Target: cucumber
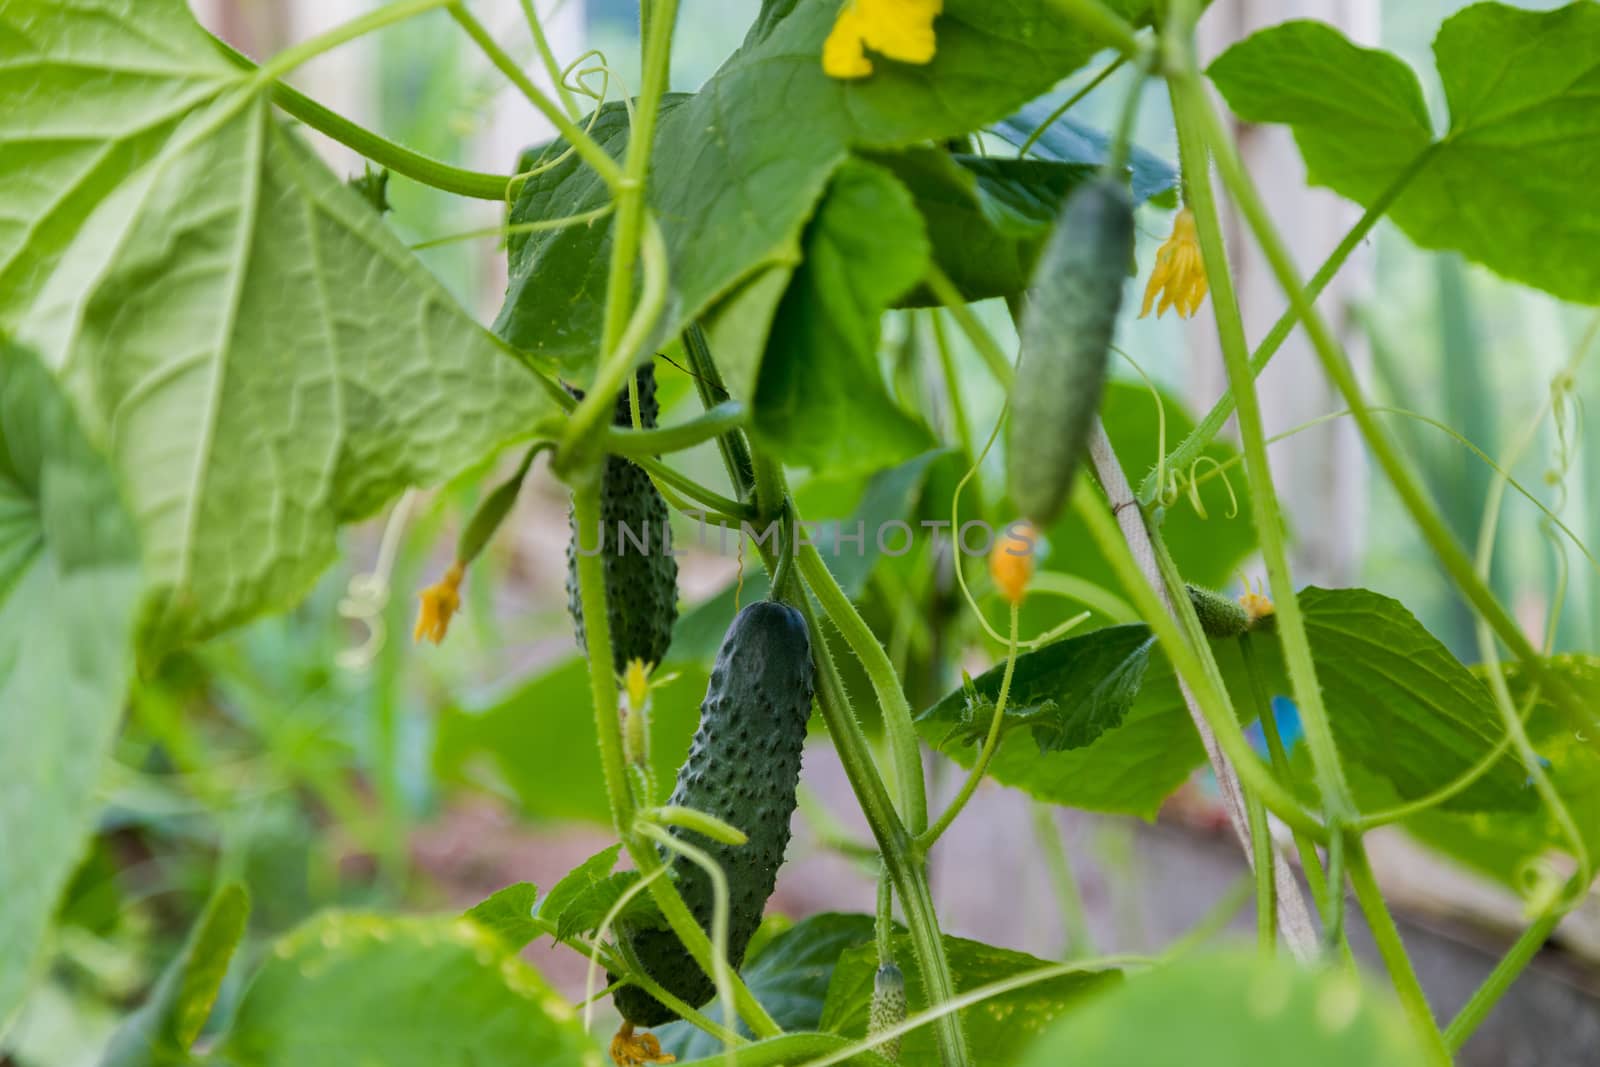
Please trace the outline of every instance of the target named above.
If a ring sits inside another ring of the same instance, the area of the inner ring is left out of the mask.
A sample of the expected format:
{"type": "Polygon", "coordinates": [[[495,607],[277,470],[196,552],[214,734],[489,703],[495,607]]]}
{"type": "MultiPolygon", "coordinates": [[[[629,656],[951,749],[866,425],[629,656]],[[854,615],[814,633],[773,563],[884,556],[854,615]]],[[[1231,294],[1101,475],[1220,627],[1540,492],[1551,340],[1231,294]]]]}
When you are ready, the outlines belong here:
{"type": "MultiPolygon", "coordinates": [[[[779,602],[764,600],[746,606],[734,619],[719,650],[702,706],[700,723],[668,803],[707,812],[742,830],[749,839],[741,846],[723,844],[684,828],[672,828],[673,835],[707,852],[725,873],[730,893],[728,961],[738,968],[770,896],[788,843],[814,679],[809,635],[801,613],[779,602]]],[[[618,924],[618,936],[646,973],[679,998],[697,1008],[713,997],[715,987],[672,932],[657,925],[618,924]]],[[[662,849],[682,897],[701,928],[711,931],[714,901],[711,880],[700,867],[662,849]]],[[[612,996],[622,1018],[644,1028],[675,1019],[675,1013],[639,988],[622,985],[612,996]]]]}
{"type": "Polygon", "coordinates": [[[1188,583],[1186,589],[1203,631],[1209,638],[1225,638],[1238,637],[1251,628],[1252,621],[1248,612],[1241,604],[1221,593],[1188,583]]]}
{"type": "MultiPolygon", "coordinates": [[[[895,963],[887,962],[879,966],[874,979],[874,988],[869,1007],[868,1036],[874,1037],[904,1022],[907,1014],[907,1001],[903,974],[895,963]]],[[[894,1062],[899,1062],[901,1047],[901,1037],[894,1037],[880,1045],[876,1049],[884,1058],[894,1062]]]]}
{"type": "Polygon", "coordinates": [[[1107,375],[1110,346],[1131,254],[1133,227],[1131,195],[1122,181],[1102,175],[1070,192],[1034,273],[1032,294],[1021,324],[1022,356],[1011,390],[1007,459],[1008,491],[1018,512],[1043,527],[1054,521],[1061,512],[1100,405],[1107,375]]]}
{"type": "MultiPolygon", "coordinates": [[[[601,475],[600,502],[602,543],[601,547],[614,670],[620,676],[634,658],[654,667],[667,653],[677,615],[677,562],[672,554],[666,502],[643,469],[623,457],[607,456],[601,475]],[[623,526],[646,547],[619,536],[623,526]]],[[[586,650],[586,634],[577,573],[577,534],[575,517],[570,514],[566,590],[578,646],[586,650]]],[[[646,365],[636,373],[641,423],[646,428],[655,427],[659,411],[653,365],[646,365]]],[[[633,425],[626,389],[618,396],[614,424],[625,427],[633,425]]]]}

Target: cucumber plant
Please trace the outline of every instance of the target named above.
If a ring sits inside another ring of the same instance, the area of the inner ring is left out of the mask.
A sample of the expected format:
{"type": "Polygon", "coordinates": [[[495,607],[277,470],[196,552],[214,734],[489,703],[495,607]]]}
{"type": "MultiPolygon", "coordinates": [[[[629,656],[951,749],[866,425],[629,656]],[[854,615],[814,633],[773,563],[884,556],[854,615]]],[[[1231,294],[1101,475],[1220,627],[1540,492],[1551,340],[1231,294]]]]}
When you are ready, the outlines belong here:
{"type": "Polygon", "coordinates": [[[1592,173],[1600,2],[1536,10],[1478,1],[1447,18],[1433,42],[1442,117],[1405,61],[1307,19],[1270,26],[1198,64],[1199,0],[764,0],[734,53],[694,92],[667,91],[697,26],[675,0],[642,0],[637,84],[618,90],[605,56],[561,54],[533,2],[514,41],[462,0],[392,0],[257,62],[205,30],[182,0],[6,0],[0,22],[0,764],[0,1060],[46,1063],[68,993],[97,999],[66,1033],[104,1035],[105,1063],[501,1062],[802,1064],[1139,1062],[1453,1063],[1566,916],[1591,896],[1600,841],[1599,658],[1555,645],[1568,595],[1600,570],[1568,520],[1592,325],[1580,334],[1511,453],[1491,460],[1475,550],[1461,544],[1396,441],[1392,419],[1450,426],[1373,403],[1317,299],[1376,226],[1577,306],[1600,304],[1592,173]],[[1472,622],[1473,667],[1386,592],[1297,585],[1255,379],[1299,327],[1405,517],[1472,622]],[[1205,762],[1254,878],[1255,950],[1199,950],[1207,926],[1157,958],[1093,955],[1052,805],[1150,816],[1205,762]],[[354,122],[289,84],[307,61],[399,24],[478,53],[554,135],[492,173],[449,165],[354,122]],[[521,489],[539,458],[570,493],[566,592],[579,650],[488,708],[413,715],[426,694],[468,692],[450,624],[489,634],[521,489]],[[461,915],[413,915],[412,816],[488,769],[522,815],[602,821],[613,842],[544,891],[519,880],[461,915]],[[1071,961],[945,933],[927,862],[989,777],[1032,794],[1042,853],[1075,936],[1071,961]],[[1518,893],[1527,925],[1451,1019],[1419,976],[1367,849],[1367,834],[1392,825],[1518,893]],[[872,914],[821,914],[792,925],[769,913],[788,849],[806,744],[832,747],[867,835],[818,834],[878,883],[872,914]],[[1265,204],[1217,95],[1238,120],[1289,126],[1312,182],[1358,204],[1364,214],[1305,280],[1265,204]],[[1124,286],[1143,280],[1142,312],[1210,308],[1229,389],[1195,425],[1157,385],[1126,379],[1156,335],[1125,322],[1124,286]],[[1557,550],[1550,588],[1508,607],[1490,585],[1506,493],[1532,503],[1557,550]],[[480,324],[416,253],[446,240],[501,240],[509,283],[493,325],[480,324]],[[1282,317],[1251,351],[1225,243],[1224,197],[1283,292],[1282,317]],[[393,640],[426,554],[510,446],[522,459],[462,524],[451,566],[421,596],[414,657],[393,640]],[[710,528],[738,542],[737,579],[679,617],[677,551],[710,528]],[[494,204],[501,225],[407,244],[420,188],[494,204]],[[339,553],[339,527],[388,509],[374,567],[333,598],[306,595],[339,553]],[[578,1011],[520,952],[540,938],[581,955],[596,986],[578,1011]],[[371,888],[344,893],[348,855],[316,868],[307,841],[350,840],[379,858],[371,888]],[[1133,144],[1141,107],[1170,108],[1177,164],[1133,144]],[[309,147],[300,125],[340,142],[366,161],[346,182],[309,147]],[[965,768],[950,801],[930,812],[929,750],[965,768]],[[1512,475],[1542,433],[1552,444],[1548,493],[1512,475]],[[1355,915],[1369,930],[1384,978],[1346,966],[1355,915]],[[1267,581],[1237,597],[1217,591],[1254,554],[1267,581]],[[408,686],[401,672],[444,663],[447,684],[408,686]],[[435,782],[412,759],[423,732],[433,738],[435,782]],[[620,1027],[606,1046],[591,1015],[607,1010],[620,1027]],[[281,628],[244,625],[305,602],[281,628]],[[355,706],[371,719],[324,744],[355,706]]]}

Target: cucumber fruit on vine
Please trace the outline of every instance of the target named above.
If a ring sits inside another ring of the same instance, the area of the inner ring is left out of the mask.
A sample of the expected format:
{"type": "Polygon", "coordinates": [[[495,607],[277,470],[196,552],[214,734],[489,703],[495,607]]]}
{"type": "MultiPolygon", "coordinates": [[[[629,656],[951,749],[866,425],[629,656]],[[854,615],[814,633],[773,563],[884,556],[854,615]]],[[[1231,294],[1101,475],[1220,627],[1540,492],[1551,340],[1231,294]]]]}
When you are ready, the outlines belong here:
{"type": "MultiPolygon", "coordinates": [[[[869,1008],[868,1037],[875,1037],[904,1022],[907,1014],[907,1002],[903,972],[892,961],[880,965],[874,977],[874,987],[869,1008]]],[[[898,1062],[901,1049],[901,1037],[893,1037],[877,1047],[876,1051],[892,1062],[898,1062]]]]}
{"type": "MultiPolygon", "coordinates": [[[[701,721],[668,803],[707,812],[740,829],[749,839],[742,845],[723,844],[681,827],[669,832],[709,854],[726,875],[730,897],[727,952],[730,964],[738,967],[773,890],[789,839],[805,735],[815,686],[810,641],[804,618],[792,606],[765,599],[746,606],[731,623],[717,656],[701,711],[701,721]]],[[[702,1006],[715,992],[713,984],[669,928],[619,923],[618,934],[632,956],[650,977],[691,1006],[702,1006]]],[[[711,931],[714,903],[712,879],[698,865],[663,850],[685,903],[702,928],[711,931]]],[[[655,1026],[675,1018],[675,1013],[638,987],[624,985],[614,992],[614,1003],[623,1018],[638,1026],[655,1026]]]]}
{"type": "Polygon", "coordinates": [[[1241,604],[1221,593],[1192,584],[1186,584],[1189,599],[1195,610],[1202,629],[1209,638],[1230,638],[1239,636],[1251,629],[1251,617],[1241,604]]]}
{"type": "Polygon", "coordinates": [[[1023,516],[1044,527],[1059,516],[1094,422],[1105,387],[1111,341],[1131,254],[1133,227],[1131,195],[1121,179],[1103,175],[1079,186],[1068,196],[1035,271],[1033,291],[1021,325],[1022,355],[1010,393],[1007,482],[1012,501],[1023,516]]]}
{"type": "MultiPolygon", "coordinates": [[[[601,474],[600,503],[601,552],[614,671],[620,676],[634,658],[649,666],[659,664],[667,652],[677,614],[677,562],[672,554],[667,504],[644,469],[623,457],[606,456],[601,474]],[[624,539],[624,529],[639,541],[624,539]]],[[[575,518],[569,515],[566,591],[579,647],[587,649],[586,634],[577,573],[578,539],[575,518]]],[[[641,428],[654,428],[659,410],[653,365],[645,365],[636,374],[641,428]]],[[[633,426],[628,392],[624,388],[617,400],[614,424],[621,427],[633,426]]]]}

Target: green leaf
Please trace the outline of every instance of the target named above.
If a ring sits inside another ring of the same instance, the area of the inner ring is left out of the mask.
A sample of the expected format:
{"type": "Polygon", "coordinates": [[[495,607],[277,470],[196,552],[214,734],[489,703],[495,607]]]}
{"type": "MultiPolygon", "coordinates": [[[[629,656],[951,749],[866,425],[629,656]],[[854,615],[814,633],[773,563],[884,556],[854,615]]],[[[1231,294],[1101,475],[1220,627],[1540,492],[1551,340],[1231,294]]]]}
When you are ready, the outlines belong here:
{"type": "Polygon", "coordinates": [[[585,1033],[573,1006],[493,934],[467,919],[382,916],[331,912],[309,922],[276,945],[240,1004],[232,1031],[218,1053],[224,1060],[249,1067],[344,1067],[352,1063],[379,1063],[392,1067],[538,1062],[542,1067],[602,1067],[602,1052],[585,1033]]]}
{"type": "MultiPolygon", "coordinates": [[[[1298,596],[1341,759],[1387,780],[1401,800],[1417,799],[1462,775],[1494,748],[1504,734],[1488,690],[1399,601],[1368,590],[1304,588],[1298,596]]],[[[1535,801],[1519,761],[1510,754],[1470,787],[1443,803],[1448,810],[1503,812],[1531,808],[1535,801]]],[[[1256,642],[1272,696],[1292,694],[1279,643],[1265,633],[1256,642]]]]}
{"type": "MultiPolygon", "coordinates": [[[[1429,845],[1473,869],[1520,890],[1528,890],[1535,864],[1552,851],[1573,854],[1573,846],[1550,810],[1541,802],[1535,810],[1466,813],[1432,810],[1404,821],[1406,829],[1429,845]]],[[[1566,805],[1591,856],[1600,856],[1600,713],[1591,713],[1586,721],[1574,721],[1559,707],[1542,698],[1536,701],[1526,723],[1527,734],[1553,786],[1566,805]]],[[[1545,665],[1581,697],[1585,707],[1600,708],[1600,657],[1571,655],[1550,658],[1545,665]]],[[[1521,710],[1532,695],[1533,685],[1528,669],[1518,661],[1502,665],[1515,707],[1521,710]]]]}
{"type": "MultiPolygon", "coordinates": [[[[1121,984],[1121,975],[1113,970],[1093,970],[1058,975],[988,999],[961,1012],[974,1064],[997,1067],[1014,1063],[1019,1052],[1057,1017],[1076,1010],[1087,997],[1121,984]]],[[[878,960],[875,945],[867,944],[844,953],[836,967],[822,1016],[823,1030],[858,1038],[866,1034],[871,993],[878,960]]],[[[964,993],[984,985],[1052,966],[1051,962],[1020,952],[946,935],[944,945],[957,993],[964,993]]],[[[905,974],[909,1014],[928,1008],[922,977],[908,934],[900,933],[893,938],[894,958],[905,974]]],[[[904,1036],[900,1061],[909,1064],[938,1063],[938,1054],[932,1027],[927,1025],[904,1036]]]]}
{"type": "Polygon", "coordinates": [[[1293,1063],[1300,1067],[1345,1067],[1356,1064],[1408,1067],[1427,1063],[1395,1008],[1348,970],[1310,971],[1284,959],[1265,959],[1252,953],[1196,955],[1130,980],[1063,1019],[1032,1046],[1019,1062],[1022,1067],[1054,1067],[1067,1062],[1107,1067],[1148,1067],[1153,1064],[1183,1064],[1187,1067],[1235,1067],[1239,1065],[1293,1063]]]}
{"type": "Polygon", "coordinates": [[[0,32],[14,47],[0,75],[0,97],[29,101],[0,115],[0,201],[13,225],[0,227],[0,327],[36,344],[117,466],[144,543],[149,591],[142,622],[152,655],[294,602],[334,556],[336,525],[366,516],[407,486],[440,483],[525,430],[550,404],[533,380],[454,300],[357,194],[347,187],[271,112],[270,86],[225,60],[180,0],[150,0],[133,10],[80,0],[17,0],[0,15],[0,32]]]}
{"type": "Polygon", "coordinates": [[[1527,11],[1496,3],[1475,3],[1444,22],[1433,45],[1451,116],[1446,134],[1436,139],[1415,74],[1390,53],[1356,47],[1329,25],[1293,21],[1260,32],[1224,52],[1208,72],[1235,112],[1247,120],[1292,126],[1312,180],[1367,206],[1427,152],[1427,158],[1388,212],[1393,221],[1424,249],[1454,249],[1506,276],[1576,302],[1600,303],[1600,261],[1593,253],[1600,226],[1590,173],[1594,143],[1600,136],[1600,110],[1592,105],[1600,84],[1600,6],[1582,1],[1551,11],[1527,11]]]}
{"type": "MultiPolygon", "coordinates": [[[[1490,752],[1501,736],[1496,715],[1486,689],[1399,602],[1364,589],[1328,590],[1308,586],[1298,596],[1331,728],[1344,761],[1387,783],[1383,796],[1366,790],[1359,798],[1367,810],[1427,794],[1451,782],[1490,752]]],[[[1069,806],[1153,817],[1162,802],[1205,758],[1168,661],[1157,648],[1121,724],[1097,734],[1086,747],[1044,753],[1022,745],[1002,745],[990,766],[991,776],[1036,797],[1069,806]]],[[[1076,671],[1073,653],[1105,641],[1107,649],[1134,647],[1149,632],[1139,624],[1096,631],[1018,656],[1017,674],[1034,678],[1028,702],[1057,701],[1044,720],[1073,723],[1090,712],[1079,712],[1078,703],[1094,704],[1089,673],[1076,671]]],[[[1451,810],[1497,812],[1529,808],[1534,801],[1518,761],[1507,756],[1470,787],[1444,803],[1451,810]]],[[[961,725],[964,696],[958,689],[917,718],[922,738],[956,761],[969,767],[976,752],[953,727],[961,725]]],[[[1249,685],[1236,639],[1210,642],[1241,720],[1254,718],[1249,685]]],[[[1275,629],[1258,630],[1251,638],[1269,696],[1289,696],[1291,691],[1275,629]]],[[[1123,662],[1110,655],[1098,669],[1113,682],[1123,662]]]]}
{"type": "Polygon", "coordinates": [[[511,949],[520,951],[545,931],[545,926],[534,918],[534,910],[538,897],[538,888],[533,883],[519,882],[501,889],[467,911],[464,916],[497,936],[511,949]]]}
{"type": "MultiPolygon", "coordinates": [[[[869,79],[842,82],[823,75],[819,56],[840,4],[829,0],[766,13],[742,46],[694,97],[670,101],[659,122],[653,158],[652,206],[668,241],[675,301],[664,328],[670,334],[764,272],[775,278],[801,259],[801,230],[833,174],[854,148],[889,149],[962,135],[1000,119],[1084,63],[1100,45],[1071,19],[1043,17],[1033,0],[948,0],[938,22],[938,55],[924,67],[882,61],[869,79]]],[[[495,329],[514,346],[557,363],[569,376],[583,381],[594,359],[604,272],[611,221],[551,234],[534,234],[512,250],[507,298],[495,329]]],[[[563,217],[601,206],[609,196],[574,158],[524,186],[511,212],[514,223],[563,217]]],[[[732,395],[749,401],[756,387],[772,294],[769,284],[741,317],[738,348],[712,337],[719,365],[732,395]]],[[[607,151],[620,155],[625,117],[601,115],[607,151]]],[[[1130,18],[1144,17],[1148,0],[1117,0],[1111,6],[1130,18]]]]}
{"type": "MultiPolygon", "coordinates": [[[[438,726],[434,759],[436,772],[445,780],[487,783],[514,797],[524,813],[537,819],[586,821],[610,827],[611,820],[594,734],[594,724],[586,661],[574,657],[527,681],[500,701],[484,709],[452,708],[443,715],[438,726]]],[[[666,670],[680,676],[652,691],[651,762],[658,783],[669,791],[699,720],[699,707],[709,678],[699,666],[687,665],[666,670]]]]}
{"type": "Polygon", "coordinates": [[[185,1063],[210,1014],[236,949],[245,933],[250,909],[249,897],[242,885],[229,884],[216,894],[195,926],[181,952],[166,969],[145,1003],[116,1030],[101,1062],[103,1067],[141,1067],[145,1065],[185,1063]]]}
{"type": "MultiPolygon", "coordinates": [[[[1155,639],[1142,623],[1105,628],[1055,642],[1017,658],[1005,714],[1017,726],[1030,727],[1040,755],[1084,747],[1093,743],[1101,734],[1121,724],[1140,690],[1155,639]]],[[[964,686],[918,716],[926,736],[935,732],[935,724],[954,724],[956,729],[940,747],[979,743],[988,731],[1006,666],[1003,661],[972,681],[979,707],[964,686]]]]}
{"type": "MultiPolygon", "coordinates": [[[[639,875],[634,871],[612,873],[623,847],[618,843],[600,851],[564,876],[539,905],[536,915],[537,921],[552,932],[558,940],[580,933],[588,934],[596,931],[626,891],[638,882],[639,875]]],[[[634,896],[620,914],[639,924],[656,911],[649,895],[641,893],[634,896]]]]}
{"type": "Polygon", "coordinates": [[[31,353],[0,340],[0,837],[7,859],[0,868],[0,1028],[8,1022],[21,1001],[37,956],[37,949],[59,899],[83,853],[96,806],[94,793],[115,735],[131,664],[129,652],[140,583],[137,543],[112,470],[85,437],[58,385],[31,353]]]}
{"type": "MultiPolygon", "coordinates": [[[[913,196],[930,240],[933,260],[968,300],[1020,294],[1029,284],[1037,255],[1068,190],[1095,172],[1092,167],[1023,160],[953,155],[942,150],[917,145],[902,152],[873,154],[870,158],[892,171],[913,196]]],[[[926,286],[918,286],[897,302],[899,306],[922,307],[940,304],[926,286]]]]}
{"type": "Polygon", "coordinates": [[[805,260],[778,307],[759,376],[751,428],[757,442],[793,466],[840,471],[881,469],[927,449],[933,442],[927,427],[900,408],[887,394],[878,358],[881,313],[925,276],[929,251],[921,220],[908,192],[885,169],[852,159],[839,168],[803,241],[805,260]]]}
{"type": "MultiPolygon", "coordinates": [[[[831,1034],[811,1033],[789,1033],[781,1036],[742,1046],[738,1051],[737,1067],[791,1067],[835,1054],[853,1042],[831,1034]]],[[[840,1062],[851,1067],[892,1067],[889,1061],[874,1053],[863,1052],[840,1062]]],[[[725,1054],[720,1051],[689,1061],[679,1061],[680,1067],[715,1067],[726,1064],[725,1054]]]]}
{"type": "MultiPolygon", "coordinates": [[[[1030,147],[1029,154],[1036,159],[1097,169],[1107,162],[1111,140],[1106,133],[1088,126],[1066,114],[1054,119],[1030,147]]],[[[1135,203],[1150,200],[1169,206],[1178,185],[1179,175],[1175,165],[1135,145],[1131,146],[1128,171],[1135,203]]],[[[1032,102],[996,125],[995,132],[1020,148],[1055,111],[1055,105],[1046,98],[1032,102]]]]}
{"type": "MultiPolygon", "coordinates": [[[[872,915],[824,913],[806,919],[776,936],[762,951],[747,960],[740,973],[754,995],[784,1031],[813,1031],[820,1028],[824,1007],[837,962],[848,949],[873,942],[874,922],[872,915]]],[[[677,1022],[656,1030],[665,1050],[684,1060],[714,1056],[722,1047],[718,1040],[686,1023],[677,1022]]],[[[714,999],[703,1011],[712,1019],[721,1019],[721,1002],[714,999]]],[[[739,1030],[749,1036],[742,1023],[739,1030]]]]}

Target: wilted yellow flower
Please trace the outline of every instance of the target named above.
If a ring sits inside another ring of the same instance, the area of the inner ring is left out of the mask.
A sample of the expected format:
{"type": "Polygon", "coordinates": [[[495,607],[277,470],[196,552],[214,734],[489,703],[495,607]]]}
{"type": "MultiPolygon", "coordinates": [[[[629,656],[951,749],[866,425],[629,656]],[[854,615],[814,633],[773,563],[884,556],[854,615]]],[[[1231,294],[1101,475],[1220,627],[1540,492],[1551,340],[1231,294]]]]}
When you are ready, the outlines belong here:
{"type": "Polygon", "coordinates": [[[670,1064],[675,1062],[675,1057],[662,1051],[658,1039],[651,1033],[635,1033],[633,1024],[625,1021],[611,1042],[610,1051],[613,1063],[621,1067],[641,1067],[648,1064],[670,1064]]]}
{"type": "Polygon", "coordinates": [[[463,575],[463,564],[458,561],[453,563],[441,580],[421,592],[417,621],[414,630],[414,641],[430,640],[438,645],[446,635],[451,618],[460,606],[459,588],[463,575]]]}
{"type": "Polygon", "coordinates": [[[1204,264],[1199,246],[1194,214],[1186,205],[1176,215],[1171,235],[1159,249],[1144,297],[1140,318],[1148,315],[1158,294],[1162,297],[1155,313],[1160,317],[1171,307],[1176,307],[1180,316],[1191,317],[1196,313],[1208,290],[1204,264]]]}
{"type": "Polygon", "coordinates": [[[1272,617],[1275,613],[1275,606],[1269,597],[1263,593],[1249,591],[1239,596],[1238,601],[1245,611],[1248,618],[1251,629],[1261,620],[1272,617]]]}
{"type": "Polygon", "coordinates": [[[1019,521],[1009,525],[1002,536],[996,540],[989,557],[989,571],[997,587],[1011,604],[1020,604],[1025,595],[1027,585],[1034,571],[1038,534],[1034,526],[1026,521],[1019,521]]]}
{"type": "Polygon", "coordinates": [[[942,9],[942,0],[846,0],[823,47],[822,63],[825,73],[833,78],[856,79],[870,75],[874,67],[864,52],[868,48],[890,59],[913,64],[927,64],[934,57],[936,46],[933,22],[942,9]]]}

